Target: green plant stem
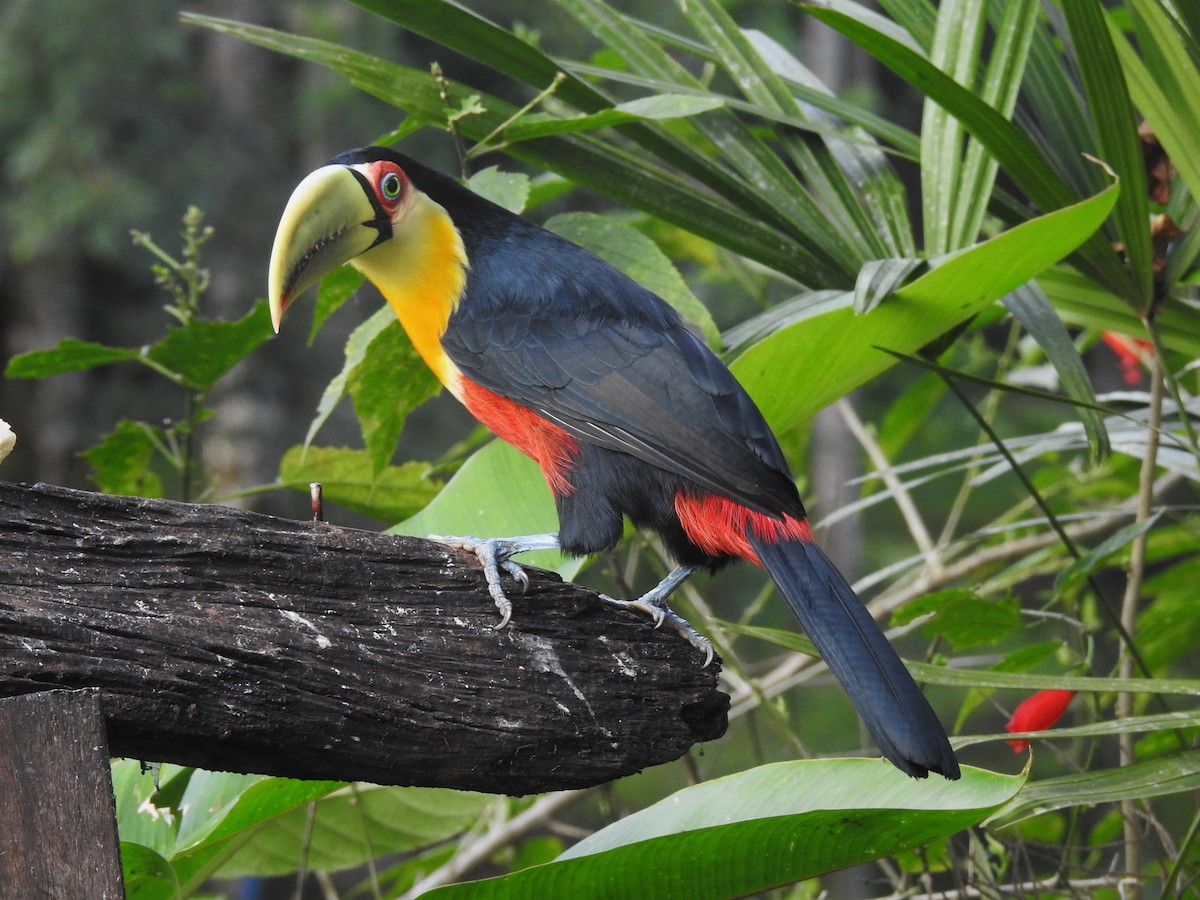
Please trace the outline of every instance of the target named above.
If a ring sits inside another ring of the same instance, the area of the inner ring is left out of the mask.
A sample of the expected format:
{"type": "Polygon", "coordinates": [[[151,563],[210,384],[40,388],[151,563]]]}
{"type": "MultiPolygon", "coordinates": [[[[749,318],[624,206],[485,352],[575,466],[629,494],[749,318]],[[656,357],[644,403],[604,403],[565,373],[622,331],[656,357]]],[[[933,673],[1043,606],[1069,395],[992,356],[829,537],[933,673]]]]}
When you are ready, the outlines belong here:
{"type": "MultiPolygon", "coordinates": [[[[1138,505],[1135,522],[1145,521],[1151,514],[1153,487],[1159,445],[1157,428],[1161,425],[1164,384],[1164,369],[1161,356],[1156,352],[1151,361],[1151,397],[1148,417],[1147,442],[1139,479],[1138,505]]],[[[1144,531],[1132,542],[1126,586],[1121,611],[1121,626],[1131,636],[1135,629],[1144,575],[1148,534],[1144,531]]],[[[1141,896],[1141,887],[1137,877],[1140,867],[1140,831],[1137,825],[1137,802],[1131,799],[1122,801],[1125,856],[1125,868],[1133,880],[1129,883],[1127,897],[1136,900],[1141,896]]],[[[1134,736],[1126,731],[1119,736],[1120,761],[1124,765],[1134,762],[1134,736]]],[[[1116,699],[1116,714],[1119,719],[1127,719],[1134,714],[1134,696],[1130,693],[1119,693],[1116,699]]],[[[1125,653],[1119,663],[1119,677],[1130,678],[1133,674],[1133,658],[1125,653]]],[[[1181,415],[1186,418],[1181,407],[1181,415]]]]}

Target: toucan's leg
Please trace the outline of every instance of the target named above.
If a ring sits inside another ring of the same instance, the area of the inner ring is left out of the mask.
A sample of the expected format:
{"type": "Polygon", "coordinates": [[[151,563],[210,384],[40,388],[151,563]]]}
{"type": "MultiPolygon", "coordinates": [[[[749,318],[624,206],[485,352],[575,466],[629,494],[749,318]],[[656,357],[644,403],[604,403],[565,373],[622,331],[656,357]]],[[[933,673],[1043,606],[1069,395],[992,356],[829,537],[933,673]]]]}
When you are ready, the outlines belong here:
{"type": "Polygon", "coordinates": [[[494,627],[499,630],[508,624],[512,613],[512,604],[505,594],[500,582],[500,570],[508,573],[525,591],[529,583],[528,577],[521,566],[511,560],[513,555],[538,550],[560,549],[559,539],[557,533],[544,533],[518,537],[481,539],[469,536],[449,536],[429,535],[429,539],[457,549],[461,549],[476,555],[482,565],[489,593],[501,615],[500,622],[494,627]]]}
{"type": "Polygon", "coordinates": [[[711,642],[699,633],[685,620],[667,606],[667,602],[672,593],[689,577],[698,570],[699,566],[681,565],[669,573],[656,586],[636,600],[619,600],[605,595],[601,597],[611,604],[638,611],[648,615],[653,619],[656,628],[665,623],[670,625],[691,645],[705,654],[704,667],[712,661],[714,651],[711,642]]]}

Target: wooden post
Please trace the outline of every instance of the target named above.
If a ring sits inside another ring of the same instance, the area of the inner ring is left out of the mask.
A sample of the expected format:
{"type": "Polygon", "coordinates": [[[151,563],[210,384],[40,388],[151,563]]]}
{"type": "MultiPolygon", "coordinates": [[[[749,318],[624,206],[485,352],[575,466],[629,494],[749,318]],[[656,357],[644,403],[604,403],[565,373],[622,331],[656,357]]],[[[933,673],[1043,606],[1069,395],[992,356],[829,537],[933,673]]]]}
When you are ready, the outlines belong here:
{"type": "Polygon", "coordinates": [[[124,897],[108,751],[98,690],[53,690],[0,700],[0,795],[5,809],[0,818],[0,894],[7,898],[88,898],[92,900],[120,900],[124,897]]]}

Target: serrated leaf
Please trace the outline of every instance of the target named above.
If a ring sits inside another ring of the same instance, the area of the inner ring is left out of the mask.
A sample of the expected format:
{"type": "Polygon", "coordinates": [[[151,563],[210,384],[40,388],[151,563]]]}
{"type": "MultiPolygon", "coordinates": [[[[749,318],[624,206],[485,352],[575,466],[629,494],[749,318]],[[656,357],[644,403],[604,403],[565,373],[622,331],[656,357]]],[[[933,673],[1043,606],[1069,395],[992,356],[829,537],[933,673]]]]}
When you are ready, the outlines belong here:
{"type": "Polygon", "coordinates": [[[268,303],[261,299],[248,314],[241,319],[233,322],[196,320],[186,326],[170,329],[166,337],[151,346],[146,354],[149,358],[163,367],[180,375],[185,383],[198,390],[208,391],[218,379],[270,337],[272,333],[268,303]]]}
{"type": "Polygon", "coordinates": [[[32,351],[14,356],[9,362],[5,370],[6,377],[37,379],[66,373],[86,370],[118,362],[137,360],[142,353],[138,349],[113,347],[72,339],[64,339],[51,349],[32,351]]]}
{"type": "Polygon", "coordinates": [[[747,895],[916,846],[968,827],[1011,799],[1023,782],[1023,776],[1004,776],[965,766],[961,782],[918,781],[905,777],[884,760],[825,759],[767,765],[685,789],[582,840],[551,864],[533,867],[502,877],[434,890],[428,897],[449,898],[638,897],[703,900],[747,895]]]}
{"type": "Polygon", "coordinates": [[[308,341],[310,347],[320,328],[329,317],[346,302],[363,283],[365,277],[351,266],[346,265],[323,277],[317,289],[317,296],[308,341]]]}
{"type": "Polygon", "coordinates": [[[924,633],[931,637],[943,636],[958,652],[983,645],[996,643],[1013,634],[1020,632],[1023,628],[1020,603],[1015,597],[991,600],[984,600],[970,590],[951,589],[926,596],[906,605],[903,611],[907,620],[931,612],[934,618],[923,626],[924,633]]]}
{"type": "Polygon", "coordinates": [[[321,482],[324,500],[387,523],[403,520],[428,504],[441,489],[441,484],[431,476],[431,466],[423,462],[409,462],[399,466],[386,466],[373,475],[373,462],[366,451],[341,447],[308,446],[291,448],[285,453],[280,465],[280,480],[287,485],[306,491],[310,482],[321,482]]]}
{"type": "Polygon", "coordinates": [[[374,474],[380,472],[392,458],[407,415],[422,402],[438,393],[441,385],[422,360],[398,321],[392,320],[367,346],[360,362],[349,371],[345,390],[351,396],[374,474]]]}
{"type": "Polygon", "coordinates": [[[310,445],[320,429],[328,419],[346,392],[350,377],[365,357],[370,345],[385,328],[399,326],[394,314],[389,307],[384,306],[355,328],[348,338],[345,347],[345,357],[342,370],[327,385],[318,403],[317,412],[309,426],[304,442],[305,446],[310,445]]]}
{"type": "Polygon", "coordinates": [[[98,444],[80,454],[89,463],[91,480],[103,493],[156,498],[163,497],[163,484],[151,466],[159,443],[162,438],[161,431],[145,423],[121,419],[112,431],[105,435],[98,444]]]}
{"type": "Polygon", "coordinates": [[[506,172],[501,170],[496,166],[491,166],[473,174],[467,181],[467,186],[476,193],[516,214],[524,212],[529,199],[531,187],[529,176],[522,173],[506,172]]]}
{"type": "Polygon", "coordinates": [[[671,261],[652,240],[615,216],[576,212],[555,216],[545,224],[548,229],[589,249],[671,304],[684,318],[698,326],[710,346],[719,346],[720,334],[707,309],[690,289],[671,261]]]}

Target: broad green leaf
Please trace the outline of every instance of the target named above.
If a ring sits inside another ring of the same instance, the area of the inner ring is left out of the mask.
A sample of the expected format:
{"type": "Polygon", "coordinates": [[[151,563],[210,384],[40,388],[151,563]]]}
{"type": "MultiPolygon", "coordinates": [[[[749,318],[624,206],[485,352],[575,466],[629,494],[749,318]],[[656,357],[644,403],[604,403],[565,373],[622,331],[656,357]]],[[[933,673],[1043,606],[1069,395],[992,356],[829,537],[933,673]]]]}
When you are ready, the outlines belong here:
{"type": "Polygon", "coordinates": [[[476,193],[516,214],[524,213],[529,199],[531,187],[529,177],[523,173],[506,172],[501,170],[496,166],[491,166],[475,173],[468,179],[467,186],[476,193]]]}
{"type": "Polygon", "coordinates": [[[615,216],[579,212],[556,215],[545,223],[548,229],[593,251],[637,282],[666,300],[686,319],[699,326],[709,346],[719,346],[720,334],[707,309],[690,289],[671,261],[654,241],[615,216]]]}
{"type": "Polygon", "coordinates": [[[103,492],[109,494],[158,498],[163,496],[163,484],[152,466],[157,449],[164,442],[161,430],[142,422],[122,420],[99,443],[80,454],[89,464],[91,481],[103,492]]]}
{"type": "Polygon", "coordinates": [[[228,773],[214,773],[197,770],[184,794],[178,844],[171,861],[185,890],[195,890],[214,873],[229,856],[251,839],[264,824],[275,818],[327,795],[343,786],[343,781],[310,781],[228,773]]]}
{"type": "Polygon", "coordinates": [[[1129,799],[1143,801],[1153,797],[1200,790],[1200,751],[1192,750],[1177,755],[1127,764],[1117,768],[1097,770],[1045,780],[1028,785],[1010,802],[987,821],[990,828],[1009,827],[1030,817],[1065,807],[1090,806],[1129,799]]]}
{"type": "Polygon", "coordinates": [[[137,360],[141,353],[138,349],[113,347],[72,339],[64,339],[51,349],[33,351],[17,355],[10,359],[4,373],[7,377],[38,379],[71,372],[81,371],[118,362],[137,360]]]}
{"type": "Polygon", "coordinates": [[[160,797],[156,773],[143,766],[139,760],[119,759],[111,762],[111,775],[123,858],[125,843],[152,851],[161,858],[169,857],[174,850],[178,825],[178,810],[160,797]]]}
{"type": "Polygon", "coordinates": [[[425,506],[441,490],[441,484],[433,478],[431,466],[423,462],[409,462],[399,466],[387,466],[376,472],[373,461],[367,451],[341,447],[308,446],[291,448],[285,454],[280,464],[280,479],[282,483],[306,491],[311,481],[323,484],[323,496],[326,501],[388,523],[399,521],[425,506]]]}
{"type": "Polygon", "coordinates": [[[180,886],[170,862],[150,848],[140,844],[121,841],[120,848],[123,881],[127,900],[177,900],[181,897],[180,886]]]}
{"type": "Polygon", "coordinates": [[[1118,194],[1115,184],[1089,199],[1027,222],[970,249],[933,263],[929,272],[897,290],[893,296],[868,315],[854,316],[851,294],[826,296],[825,301],[800,310],[795,318],[740,354],[731,367],[776,431],[784,431],[888,368],[895,359],[885,350],[913,353],[1072,252],[1102,224],[1118,194]]]}
{"type": "MultiPolygon", "coordinates": [[[[1098,330],[1110,330],[1130,336],[1144,336],[1144,324],[1130,306],[1082,275],[1066,266],[1055,266],[1038,276],[1037,281],[1066,323],[1098,330]]],[[[1155,324],[1166,347],[1193,357],[1200,357],[1200,317],[1192,306],[1177,299],[1168,297],[1162,301],[1155,318],[1155,324]]]]}
{"type": "MultiPolygon", "coordinates": [[[[508,537],[558,531],[557,513],[548,488],[537,464],[506,443],[495,440],[474,453],[452,478],[433,501],[420,512],[388,531],[424,538],[430,534],[485,537],[508,537]]],[[[555,571],[565,579],[573,578],[582,567],[584,561],[567,557],[553,550],[522,554],[519,561],[555,571]]]]}
{"type": "Polygon", "coordinates": [[[440,384],[422,360],[398,321],[393,321],[370,341],[361,360],[348,374],[345,391],[351,396],[374,474],[382,471],[393,456],[407,415],[419,405],[439,392],[440,384]]]}
{"type": "Polygon", "coordinates": [[[1025,779],[965,767],[960,782],[912,780],[881,759],[824,759],[766,765],[687,788],[582,840],[552,863],[528,868],[507,876],[430,891],[429,898],[646,897],[698,900],[743,896],[920,845],[977,823],[1014,796],[1025,779]]]}
{"type": "Polygon", "coordinates": [[[189,386],[202,391],[210,389],[217,380],[269,338],[272,333],[268,305],[265,300],[259,300],[248,314],[241,319],[233,322],[196,320],[184,327],[170,329],[166,337],[151,346],[147,354],[150,359],[168,370],[178,373],[189,386]]]}
{"type": "Polygon", "coordinates": [[[493,796],[471,792],[424,788],[381,787],[365,784],[352,784],[316,800],[311,808],[306,804],[267,821],[218,871],[222,877],[279,875],[297,871],[302,861],[310,871],[334,871],[349,868],[389,854],[410,853],[450,839],[469,829],[488,806],[497,802],[493,796]]]}

